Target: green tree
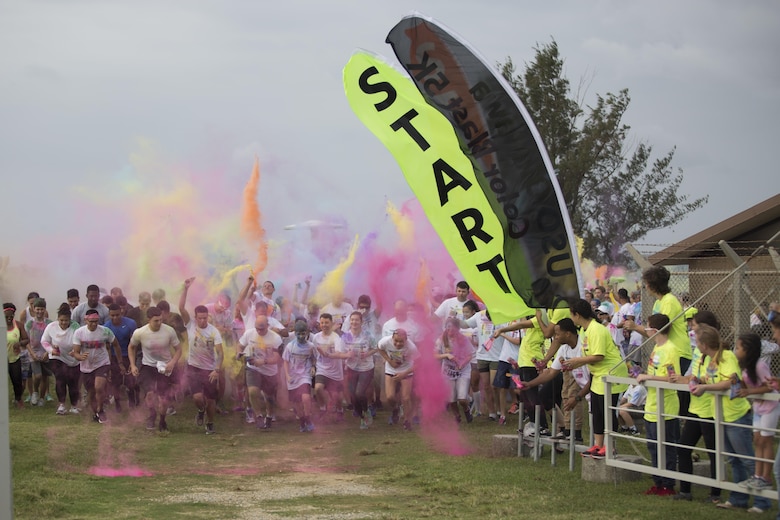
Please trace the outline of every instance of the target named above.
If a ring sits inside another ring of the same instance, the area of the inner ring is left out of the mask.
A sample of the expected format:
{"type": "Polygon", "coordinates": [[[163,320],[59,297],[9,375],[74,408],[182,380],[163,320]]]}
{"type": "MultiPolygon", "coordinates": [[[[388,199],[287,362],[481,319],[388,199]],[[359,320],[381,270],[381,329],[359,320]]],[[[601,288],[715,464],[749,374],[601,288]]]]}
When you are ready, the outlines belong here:
{"type": "Polygon", "coordinates": [[[690,201],[687,195],[677,193],[684,176],[682,170],[672,166],[675,148],[656,160],[652,158],[652,146],[644,142],[631,146],[626,142],[630,127],[622,121],[630,103],[628,89],[622,89],[616,94],[597,95],[593,106],[586,105],[572,93],[571,84],[564,74],[564,61],[560,55],[557,43],[553,42],[536,47],[534,60],[527,64],[521,76],[510,59],[498,64],[500,70],[528,109],[543,139],[557,176],[570,216],[575,234],[584,240],[584,256],[596,262],[611,265],[628,265],[632,263],[623,246],[639,239],[652,230],[673,225],[707,202],[707,196],[690,201]]]}

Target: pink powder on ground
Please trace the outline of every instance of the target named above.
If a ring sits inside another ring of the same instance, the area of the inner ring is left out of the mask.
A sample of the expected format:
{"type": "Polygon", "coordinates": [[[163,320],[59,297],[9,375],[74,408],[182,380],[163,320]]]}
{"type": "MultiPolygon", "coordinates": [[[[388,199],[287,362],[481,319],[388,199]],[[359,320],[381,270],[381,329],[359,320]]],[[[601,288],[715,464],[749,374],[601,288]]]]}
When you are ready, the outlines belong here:
{"type": "Polygon", "coordinates": [[[115,468],[99,467],[93,466],[86,472],[92,475],[103,477],[144,477],[153,476],[152,472],[136,467],[115,468]]]}

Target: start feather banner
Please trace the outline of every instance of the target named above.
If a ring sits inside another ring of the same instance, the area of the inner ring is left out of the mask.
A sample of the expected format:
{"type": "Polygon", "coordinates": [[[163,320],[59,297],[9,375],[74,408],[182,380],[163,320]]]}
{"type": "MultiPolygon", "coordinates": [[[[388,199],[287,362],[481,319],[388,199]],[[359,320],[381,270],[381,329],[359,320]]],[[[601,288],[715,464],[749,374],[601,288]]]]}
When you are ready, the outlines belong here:
{"type": "MultiPolygon", "coordinates": [[[[502,230],[501,242],[503,246],[501,253],[511,289],[521,296],[526,305],[533,308],[567,306],[566,300],[579,297],[580,283],[579,265],[569,216],[551,164],[539,134],[527,111],[511,87],[471,46],[433,19],[414,14],[402,19],[388,34],[387,41],[428,104],[448,120],[457,136],[459,147],[473,165],[473,174],[502,230]]],[[[465,232],[474,241],[484,241],[496,235],[477,232],[475,224],[465,232]]]]}

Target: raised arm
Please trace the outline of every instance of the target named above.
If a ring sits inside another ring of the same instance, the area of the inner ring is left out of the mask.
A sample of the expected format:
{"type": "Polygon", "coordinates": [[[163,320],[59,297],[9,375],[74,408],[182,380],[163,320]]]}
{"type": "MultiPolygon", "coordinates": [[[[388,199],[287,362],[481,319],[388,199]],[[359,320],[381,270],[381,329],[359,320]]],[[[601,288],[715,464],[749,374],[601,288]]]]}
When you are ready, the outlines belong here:
{"type": "Polygon", "coordinates": [[[190,277],[184,281],[183,289],[179,299],[178,308],[184,324],[186,326],[190,321],[190,316],[186,308],[186,302],[188,294],[188,291],[193,282],[196,277],[190,277]]]}

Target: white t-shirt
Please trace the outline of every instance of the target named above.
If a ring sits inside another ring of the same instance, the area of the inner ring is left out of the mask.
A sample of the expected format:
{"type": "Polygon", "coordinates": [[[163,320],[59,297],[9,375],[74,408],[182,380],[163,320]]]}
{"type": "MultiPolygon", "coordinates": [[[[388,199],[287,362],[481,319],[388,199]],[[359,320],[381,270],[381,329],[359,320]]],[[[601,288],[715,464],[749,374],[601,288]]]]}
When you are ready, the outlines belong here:
{"type": "Polygon", "coordinates": [[[491,338],[496,327],[491,320],[487,318],[486,311],[482,310],[470,318],[465,320],[468,326],[474,328],[476,332],[478,344],[476,355],[477,360],[489,361],[493,362],[498,361],[502,350],[505,339],[501,336],[495,339],[491,338]]]}
{"type": "Polygon", "coordinates": [[[297,339],[286,345],[282,358],[287,364],[287,374],[288,378],[287,385],[288,390],[293,390],[305,384],[311,384],[312,379],[311,374],[311,369],[313,366],[315,353],[316,349],[313,343],[309,341],[303,344],[298,343],[297,339]]]}
{"type": "Polygon", "coordinates": [[[278,367],[276,363],[267,363],[272,357],[273,351],[277,351],[282,344],[282,338],[272,330],[267,330],[265,336],[260,336],[255,328],[250,328],[243,334],[239,340],[239,344],[244,348],[243,352],[246,360],[252,359],[256,362],[262,360],[263,364],[253,365],[246,363],[246,368],[267,376],[275,376],[278,372],[278,367]]]}
{"type": "MultiPolygon", "coordinates": [[[[343,381],[343,366],[344,360],[340,358],[325,357],[318,350],[316,357],[316,374],[321,375],[336,381],[343,381]]],[[[340,337],[334,331],[326,336],[322,331],[311,337],[312,342],[318,348],[330,353],[342,353],[346,352],[344,345],[340,337]]]]}
{"type": "Polygon", "coordinates": [[[142,359],[142,365],[155,367],[156,368],[160,362],[167,363],[171,361],[173,356],[173,349],[180,344],[178,337],[174,329],[170,325],[162,324],[157,332],[152,331],[148,324],[134,331],[129,345],[133,345],[137,348],[140,344],[143,356],[142,359]]]}
{"type": "MultiPolygon", "coordinates": [[[[85,325],[85,321],[86,311],[90,309],[87,302],[82,302],[72,310],[71,317],[72,321],[76,321],[80,325],[85,325]]],[[[94,310],[98,310],[99,318],[99,324],[102,325],[109,319],[109,312],[108,307],[99,302],[94,310]]]]}
{"type": "Polygon", "coordinates": [[[365,356],[365,353],[372,349],[375,341],[369,332],[363,328],[357,336],[353,336],[351,330],[346,331],[341,337],[345,351],[354,354],[346,360],[346,366],[353,371],[370,371],[374,369],[374,362],[373,355],[369,356],[365,356]],[[360,357],[362,353],[364,357],[360,357]]]}
{"type": "Polygon", "coordinates": [[[346,302],[342,302],[342,305],[336,306],[332,303],[326,304],[320,311],[321,314],[327,313],[333,315],[333,329],[334,331],[342,329],[342,326],[349,321],[349,315],[354,311],[353,306],[346,302]]]}
{"type": "Polygon", "coordinates": [[[390,363],[385,362],[385,374],[394,375],[397,373],[406,371],[414,367],[414,361],[419,355],[417,347],[411,340],[407,339],[404,348],[399,350],[395,347],[392,336],[388,336],[381,339],[377,346],[381,350],[385,351],[390,359],[396,361],[401,361],[401,365],[396,368],[390,365],[390,363]]]}
{"type": "Polygon", "coordinates": [[[74,332],[73,337],[74,345],[79,345],[81,353],[88,355],[87,359],[80,362],[80,371],[83,373],[90,373],[103,366],[110,365],[110,357],[108,349],[115,339],[113,332],[108,328],[98,325],[95,331],[91,331],[85,326],[80,327],[74,332]]]}
{"type": "MultiPolygon", "coordinates": [[[[576,347],[571,347],[567,344],[562,344],[555,356],[551,365],[551,368],[556,370],[563,371],[563,362],[567,361],[570,359],[583,356],[581,342],[579,338],[576,347]]],[[[571,374],[579,386],[583,388],[588,384],[590,376],[587,365],[571,370],[571,374]]]]}
{"type": "Polygon", "coordinates": [[[630,386],[625,392],[623,396],[629,404],[640,408],[645,405],[647,394],[647,390],[645,386],[640,384],[636,384],[630,386]]]}
{"type": "Polygon", "coordinates": [[[74,344],[73,339],[74,333],[80,326],[72,320],[69,327],[63,330],[56,321],[49,324],[44,331],[41,343],[48,354],[50,359],[57,359],[64,363],[68,366],[73,367],[80,363],[72,356],[72,352],[74,344]]]}
{"type": "Polygon", "coordinates": [[[460,320],[463,320],[463,306],[464,302],[459,301],[456,297],[445,299],[433,313],[441,320],[444,321],[447,317],[453,316],[460,320]]]}
{"type": "MultiPolygon", "coordinates": [[[[502,346],[501,351],[499,355],[499,361],[510,362],[507,360],[512,359],[516,362],[518,361],[520,345],[516,345],[510,341],[504,340],[502,346]]],[[[507,335],[513,338],[517,338],[521,336],[520,331],[511,331],[507,335]]],[[[496,348],[494,343],[493,348],[496,348]]]]}
{"type": "MultiPolygon", "coordinates": [[[[256,323],[256,315],[254,306],[251,306],[248,310],[246,314],[242,314],[242,319],[244,324],[246,328],[254,328],[254,324],[256,323]]],[[[274,317],[268,314],[267,318],[269,329],[285,329],[286,327],[274,317]]]]}
{"type": "Polygon", "coordinates": [[[200,328],[194,320],[190,320],[186,325],[189,343],[188,364],[196,368],[211,371],[218,369],[217,358],[216,345],[222,345],[222,336],[214,325],[209,324],[204,328],[200,328]]]}
{"type": "Polygon", "coordinates": [[[392,336],[395,331],[399,329],[404,329],[407,333],[407,338],[412,341],[419,341],[420,337],[420,330],[417,324],[410,319],[400,323],[394,316],[384,324],[382,328],[382,337],[392,336]]]}

